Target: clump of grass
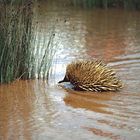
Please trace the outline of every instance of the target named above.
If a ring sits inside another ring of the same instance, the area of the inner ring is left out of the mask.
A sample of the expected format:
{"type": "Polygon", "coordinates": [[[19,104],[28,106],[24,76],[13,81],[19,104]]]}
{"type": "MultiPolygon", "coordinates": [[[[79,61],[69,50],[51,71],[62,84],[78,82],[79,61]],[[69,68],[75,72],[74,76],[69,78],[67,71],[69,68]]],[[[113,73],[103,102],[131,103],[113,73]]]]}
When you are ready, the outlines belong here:
{"type": "Polygon", "coordinates": [[[32,1],[24,2],[19,4],[15,3],[13,1],[10,3],[2,2],[0,6],[0,33],[1,31],[0,38],[0,69],[1,67],[0,74],[0,83],[6,83],[20,77],[24,79],[29,78],[28,75],[28,70],[30,62],[31,51],[30,44],[31,46],[32,28],[32,20],[33,14],[32,9],[32,1]]]}
{"type": "Polygon", "coordinates": [[[36,44],[36,39],[37,35],[35,34],[34,29],[36,28],[33,24],[33,5],[35,1],[33,0],[26,1],[24,0],[13,1],[15,0],[11,1],[2,1],[0,4],[0,83],[8,83],[14,80],[19,78],[23,79],[38,78],[45,78],[48,76],[48,72],[51,64],[52,59],[51,59],[53,51],[51,47],[51,43],[53,40],[54,36],[50,34],[50,37],[46,49],[44,45],[44,50],[42,50],[42,55],[39,59],[38,53],[36,53],[40,51],[40,44],[36,44]]]}

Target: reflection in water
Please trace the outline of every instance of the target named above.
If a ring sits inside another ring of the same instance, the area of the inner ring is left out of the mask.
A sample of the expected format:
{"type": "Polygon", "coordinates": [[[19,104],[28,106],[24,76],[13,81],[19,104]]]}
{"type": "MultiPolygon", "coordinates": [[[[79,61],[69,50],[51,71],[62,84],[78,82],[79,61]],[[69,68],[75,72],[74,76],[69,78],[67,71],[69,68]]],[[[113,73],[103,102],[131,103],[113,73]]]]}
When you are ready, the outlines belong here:
{"type": "Polygon", "coordinates": [[[69,89],[65,90],[69,93],[64,99],[66,105],[69,105],[75,108],[82,108],[93,111],[106,114],[112,114],[112,112],[110,111],[106,111],[105,108],[109,107],[108,105],[104,104],[104,101],[109,100],[112,98],[110,97],[114,95],[112,93],[112,95],[108,93],[107,94],[101,93],[97,94],[96,92],[94,93],[86,92],[82,92],[81,90],[81,92],[70,90],[72,89],[69,89]]]}
{"type": "Polygon", "coordinates": [[[0,139],[5,140],[5,139],[12,140],[31,140],[29,139],[38,140],[54,139],[57,140],[77,140],[86,139],[93,140],[101,139],[128,140],[133,139],[138,140],[140,136],[140,94],[139,96],[140,90],[139,86],[140,84],[140,39],[140,16],[139,12],[132,11],[112,10],[85,10],[69,8],[63,8],[57,7],[53,2],[53,8],[45,3],[40,5],[39,16],[35,18],[38,20],[39,27],[37,31],[40,36],[46,36],[51,31],[55,20],[55,38],[54,42],[58,47],[58,51],[54,57],[53,64],[48,87],[45,82],[36,80],[30,81],[17,81],[7,85],[0,85],[0,139]],[[63,78],[65,73],[65,65],[75,59],[80,59],[82,58],[95,58],[102,59],[115,69],[118,75],[124,83],[124,88],[120,91],[116,93],[100,93],[78,92],[71,89],[66,89],[57,85],[57,82],[63,78]]]}
{"type": "Polygon", "coordinates": [[[41,131],[41,127],[43,127],[44,123],[44,116],[48,115],[45,121],[51,123],[51,119],[53,119],[53,115],[55,110],[51,105],[51,101],[44,92],[45,92],[45,86],[39,82],[33,81],[18,81],[8,85],[2,85],[0,89],[0,101],[1,99],[0,108],[1,115],[0,116],[0,120],[1,128],[0,126],[1,137],[4,139],[22,139],[23,135],[25,139],[31,139],[32,135],[32,130],[37,131],[41,131]],[[51,106],[51,109],[48,107],[51,106]]]}
{"type": "Polygon", "coordinates": [[[119,135],[115,135],[111,132],[107,132],[100,129],[94,128],[85,128],[88,130],[92,132],[96,135],[101,136],[107,138],[109,138],[113,140],[120,140],[121,139],[119,135]]]}

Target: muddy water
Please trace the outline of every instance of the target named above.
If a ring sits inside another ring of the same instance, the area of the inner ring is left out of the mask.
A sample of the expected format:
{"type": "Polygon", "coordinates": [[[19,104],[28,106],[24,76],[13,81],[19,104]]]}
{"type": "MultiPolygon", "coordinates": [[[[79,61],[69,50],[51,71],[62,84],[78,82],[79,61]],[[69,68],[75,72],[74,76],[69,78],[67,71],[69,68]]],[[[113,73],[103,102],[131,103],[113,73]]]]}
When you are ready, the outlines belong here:
{"type": "Polygon", "coordinates": [[[110,139],[115,140],[139,140],[140,136],[140,87],[140,13],[135,11],[111,10],[85,10],[69,8],[61,8],[53,3],[50,7],[44,3],[39,6],[37,19],[38,21],[39,27],[37,31],[39,34],[39,39],[45,35],[47,39],[48,29],[51,33],[52,27],[55,32],[55,38],[53,43],[57,46],[57,51],[53,61],[53,65],[48,86],[45,81],[32,80],[28,81],[16,81],[8,85],[0,85],[0,140],[79,140],[106,140],[110,139]],[[100,94],[87,92],[78,92],[71,89],[69,83],[61,86],[56,83],[63,78],[66,64],[75,59],[93,58],[102,59],[116,70],[118,75],[124,84],[124,88],[120,91],[116,93],[104,93],[100,94]]]}

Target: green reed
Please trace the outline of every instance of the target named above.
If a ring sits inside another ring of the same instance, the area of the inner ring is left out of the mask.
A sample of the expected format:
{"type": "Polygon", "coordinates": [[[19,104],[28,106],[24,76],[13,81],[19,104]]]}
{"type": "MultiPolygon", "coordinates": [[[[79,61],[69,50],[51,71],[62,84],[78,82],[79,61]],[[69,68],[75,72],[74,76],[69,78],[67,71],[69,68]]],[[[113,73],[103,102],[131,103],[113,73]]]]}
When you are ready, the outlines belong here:
{"type": "Polygon", "coordinates": [[[89,8],[98,7],[108,9],[106,8],[115,7],[119,7],[127,9],[140,9],[140,0],[70,0],[74,6],[80,6],[85,8],[89,8]]]}
{"type": "Polygon", "coordinates": [[[40,44],[36,42],[37,34],[36,36],[35,30],[36,26],[33,25],[33,16],[34,16],[33,12],[34,8],[33,5],[35,1],[33,0],[26,1],[22,0],[13,1],[3,0],[0,4],[0,83],[8,83],[16,79],[44,78],[48,76],[49,67],[50,68],[53,55],[53,51],[51,46],[51,42],[52,42],[54,37],[51,33],[47,44],[44,45],[44,50],[42,51],[43,57],[39,58],[38,57],[37,51],[40,51],[40,44]]]}
{"type": "MultiPolygon", "coordinates": [[[[35,45],[34,54],[34,63],[33,67],[35,67],[30,69],[33,70],[35,74],[35,77],[39,79],[41,78],[46,79],[48,79],[49,73],[51,66],[52,62],[56,49],[57,46],[55,45],[53,39],[54,41],[55,33],[54,35],[55,29],[55,23],[54,25],[51,29],[51,31],[46,33],[47,34],[43,33],[43,36],[37,33],[36,34],[35,36],[37,39],[38,40],[34,39],[34,47],[35,45]]],[[[40,34],[40,32],[44,32],[43,29],[38,28],[40,29],[36,29],[38,33],[39,32],[40,34]]]]}
{"type": "Polygon", "coordinates": [[[32,9],[32,5],[31,1],[29,1],[22,4],[16,4],[12,2],[7,4],[6,2],[1,3],[0,8],[0,33],[1,31],[0,38],[0,83],[6,83],[11,81],[20,77],[25,79],[29,78],[28,76],[28,72],[30,61],[29,56],[30,58],[31,52],[31,47],[30,49],[32,34],[32,18],[33,14],[32,9]]]}

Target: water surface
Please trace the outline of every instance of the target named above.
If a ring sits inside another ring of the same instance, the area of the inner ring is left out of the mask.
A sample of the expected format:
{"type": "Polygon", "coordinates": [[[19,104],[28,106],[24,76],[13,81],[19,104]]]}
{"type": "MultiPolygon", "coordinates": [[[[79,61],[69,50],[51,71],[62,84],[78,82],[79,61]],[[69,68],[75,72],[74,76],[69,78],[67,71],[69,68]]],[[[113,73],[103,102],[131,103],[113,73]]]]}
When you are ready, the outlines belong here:
{"type": "Polygon", "coordinates": [[[58,48],[54,58],[48,86],[45,81],[37,80],[21,81],[16,81],[8,85],[0,85],[0,140],[50,140],[48,139],[57,140],[106,140],[110,139],[115,140],[139,140],[140,134],[140,87],[139,89],[140,81],[140,12],[132,11],[114,10],[112,9],[108,10],[94,9],[87,10],[64,7],[63,8],[54,4],[50,6],[45,3],[43,3],[39,6],[37,19],[39,28],[35,31],[39,34],[38,41],[46,35],[46,41],[49,33],[54,30],[55,34],[54,43],[58,48]],[[56,83],[64,77],[66,65],[73,60],[78,59],[87,59],[85,58],[91,59],[95,58],[104,60],[104,62],[113,67],[124,84],[124,88],[120,91],[116,93],[109,92],[105,93],[78,92],[64,86],[59,85],[56,83]]]}

